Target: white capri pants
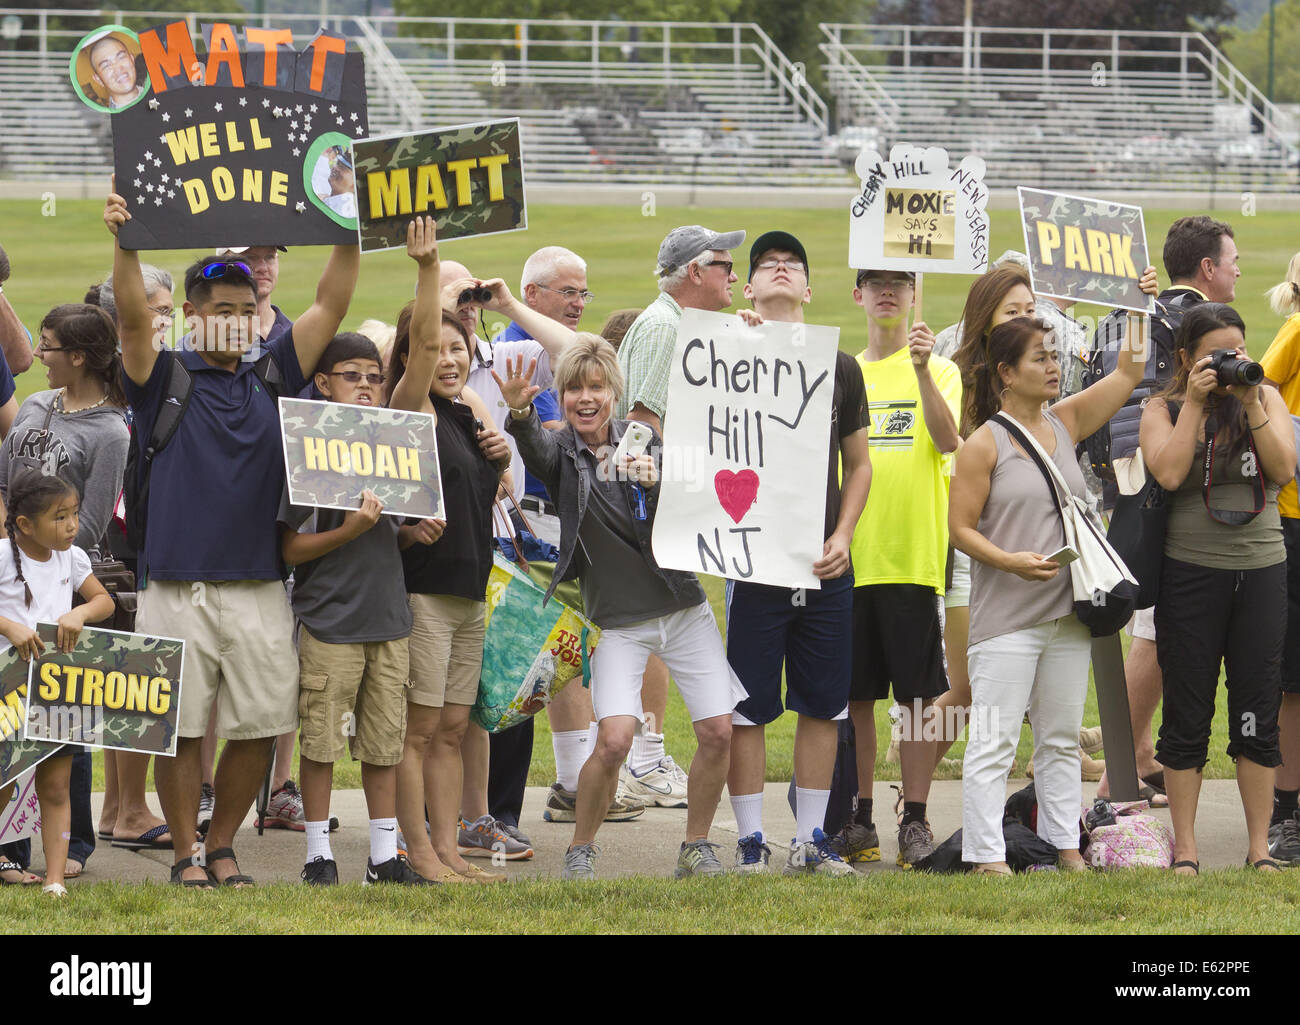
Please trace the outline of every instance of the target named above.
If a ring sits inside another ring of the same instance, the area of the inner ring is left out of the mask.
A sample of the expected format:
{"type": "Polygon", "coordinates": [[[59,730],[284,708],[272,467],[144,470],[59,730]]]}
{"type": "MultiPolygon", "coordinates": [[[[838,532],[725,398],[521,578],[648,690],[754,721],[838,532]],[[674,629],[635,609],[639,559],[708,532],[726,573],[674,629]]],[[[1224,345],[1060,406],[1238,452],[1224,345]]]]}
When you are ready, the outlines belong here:
{"type": "MultiPolygon", "coordinates": [[[[729,665],[714,616],[707,601],[690,608],[623,627],[604,629],[592,657],[591,694],[596,721],[618,715],[634,716],[640,723],[644,718],[641,696],[642,679],[649,655],[658,654],[669,670],[693,721],[731,714],[737,704],[749,696],[729,665]]],[[[654,724],[654,732],[663,733],[663,724],[654,724]]]]}
{"type": "Polygon", "coordinates": [[[1078,849],[1082,792],[1078,739],[1086,698],[1091,645],[1090,631],[1072,615],[981,641],[968,649],[972,697],[969,741],[965,752],[963,776],[963,860],[970,863],[994,863],[1006,860],[1002,824],[1007,781],[1015,756],[1024,714],[1027,708],[1034,735],[1034,782],[1038,808],[1038,836],[1059,849],[1078,849]]]}

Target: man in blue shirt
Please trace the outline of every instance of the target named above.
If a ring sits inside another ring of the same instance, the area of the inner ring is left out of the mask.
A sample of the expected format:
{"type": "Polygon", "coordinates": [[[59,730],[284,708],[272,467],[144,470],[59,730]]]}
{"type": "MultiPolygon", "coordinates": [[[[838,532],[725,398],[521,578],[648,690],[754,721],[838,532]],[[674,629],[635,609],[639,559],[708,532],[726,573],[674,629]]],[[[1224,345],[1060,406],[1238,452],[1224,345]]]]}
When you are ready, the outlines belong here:
{"type": "MultiPolygon", "coordinates": [[[[168,392],[173,362],[179,361],[191,378],[190,397],[169,444],[157,453],[148,480],[145,535],[138,562],[138,631],[186,640],[176,757],[156,762],[155,779],[163,811],[176,844],[172,881],[186,886],[247,885],[253,881],[240,873],[231,844],[261,782],[275,737],[297,727],[298,674],[292,639],[293,618],[284,589],[276,520],[285,477],[276,400],[254,365],[258,295],[249,264],[209,256],[186,271],[184,312],[191,331],[178,351],[156,348],[137,254],[115,245],[114,278],[122,347],[123,384],[136,417],[134,441],[144,451],[168,392]],[[200,746],[214,702],[218,710],[218,734],[227,740],[216,775],[216,803],[205,846],[187,849],[186,838],[195,836],[200,788],[200,746]]],[[[266,343],[286,395],[299,392],[346,313],[359,274],[358,246],[334,246],[312,305],[287,332],[266,343]]],[[[130,215],[122,196],[111,194],[104,219],[113,235],[130,215]]]]}

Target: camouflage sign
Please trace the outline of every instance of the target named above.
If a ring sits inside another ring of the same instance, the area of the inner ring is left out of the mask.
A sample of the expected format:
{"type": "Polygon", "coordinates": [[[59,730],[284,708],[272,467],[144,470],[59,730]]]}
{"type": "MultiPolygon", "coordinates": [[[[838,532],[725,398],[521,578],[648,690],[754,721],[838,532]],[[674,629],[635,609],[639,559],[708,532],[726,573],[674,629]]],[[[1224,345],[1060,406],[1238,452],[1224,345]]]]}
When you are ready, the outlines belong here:
{"type": "Polygon", "coordinates": [[[377,136],[359,141],[354,147],[360,246],[363,253],[405,247],[408,224],[414,215],[434,215],[439,240],[523,230],[527,228],[523,165],[520,150],[518,118],[445,128],[412,135],[377,136]]]}
{"type": "Polygon", "coordinates": [[[15,648],[10,645],[0,652],[0,786],[6,785],[57,751],[61,745],[23,739],[23,725],[26,720],[26,701],[29,666],[18,654],[15,648]]]}
{"type": "Polygon", "coordinates": [[[29,740],[53,740],[113,749],[173,756],[175,751],[181,693],[184,641],[94,628],[83,629],[74,650],[65,654],[56,647],[57,626],[41,622],[36,628],[46,651],[31,663],[25,737],[29,740]]]}
{"type": "Polygon", "coordinates": [[[1018,192],[1033,289],[1036,294],[1146,312],[1151,308],[1150,299],[1139,288],[1140,275],[1149,262],[1142,208],[1082,197],[1021,187],[1018,192]]]}
{"type": "MultiPolygon", "coordinates": [[[[41,814],[39,800],[35,787],[35,769],[30,769],[23,773],[12,783],[5,783],[0,791],[8,790],[8,802],[0,812],[0,844],[7,844],[34,837],[41,831],[41,814]]],[[[44,745],[56,751],[60,745],[44,745]]]]}
{"type": "Polygon", "coordinates": [[[279,398],[281,424],[290,502],[295,505],[346,510],[358,509],[364,489],[372,491],[384,507],[384,514],[422,518],[445,517],[434,420],[430,414],[364,406],[286,398],[279,398]]]}

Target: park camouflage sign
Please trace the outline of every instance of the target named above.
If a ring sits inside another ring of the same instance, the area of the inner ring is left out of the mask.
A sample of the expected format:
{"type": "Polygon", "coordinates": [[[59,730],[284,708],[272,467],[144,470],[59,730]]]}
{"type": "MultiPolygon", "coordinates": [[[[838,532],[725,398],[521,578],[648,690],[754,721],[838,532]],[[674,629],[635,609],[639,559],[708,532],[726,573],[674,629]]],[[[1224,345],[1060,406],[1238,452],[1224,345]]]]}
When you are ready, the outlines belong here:
{"type": "Polygon", "coordinates": [[[202,25],[202,57],[185,21],[174,21],[134,33],[121,26],[106,26],[85,36],[72,56],[71,73],[75,89],[90,108],[112,114],[116,191],[125,198],[132,217],[118,232],[123,247],[134,249],[192,248],[197,246],[343,244],[355,242],[357,227],[350,142],[368,133],[364,64],[361,54],[347,51],[345,38],[323,29],[295,51],[291,30],[214,23],[202,25]]]}
{"type": "Polygon", "coordinates": [[[358,142],[355,148],[357,200],[360,212],[359,242],[363,253],[405,246],[411,216],[426,215],[436,218],[438,241],[527,229],[526,204],[518,118],[409,134],[379,136],[358,142]]]}
{"type": "Polygon", "coordinates": [[[28,704],[24,736],[27,741],[52,741],[171,756],[175,754],[183,669],[184,641],[96,628],[83,629],[72,652],[57,649],[57,625],[40,623],[36,629],[45,647],[43,654],[31,663],[28,684],[28,704]]]}
{"type": "Polygon", "coordinates": [[[1034,294],[1147,312],[1151,309],[1151,300],[1139,287],[1141,272],[1149,263],[1142,208],[1102,200],[1020,187],[1018,193],[1034,294]]]}

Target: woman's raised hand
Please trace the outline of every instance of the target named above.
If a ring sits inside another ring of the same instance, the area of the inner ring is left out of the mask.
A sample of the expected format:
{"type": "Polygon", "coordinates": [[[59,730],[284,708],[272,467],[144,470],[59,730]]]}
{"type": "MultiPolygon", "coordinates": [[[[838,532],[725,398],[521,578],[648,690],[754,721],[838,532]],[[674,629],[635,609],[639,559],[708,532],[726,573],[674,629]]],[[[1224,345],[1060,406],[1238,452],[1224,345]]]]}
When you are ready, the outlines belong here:
{"type": "Polygon", "coordinates": [[[438,253],[436,233],[436,221],[431,217],[416,217],[408,224],[407,241],[407,254],[422,267],[436,264],[438,260],[438,253]]]}
{"type": "Polygon", "coordinates": [[[513,361],[509,359],[505,360],[506,377],[503,381],[494,368],[491,372],[504,400],[512,410],[526,408],[542,389],[530,383],[536,369],[537,361],[535,357],[531,360],[526,373],[523,369],[524,354],[519,354],[513,361]]]}

